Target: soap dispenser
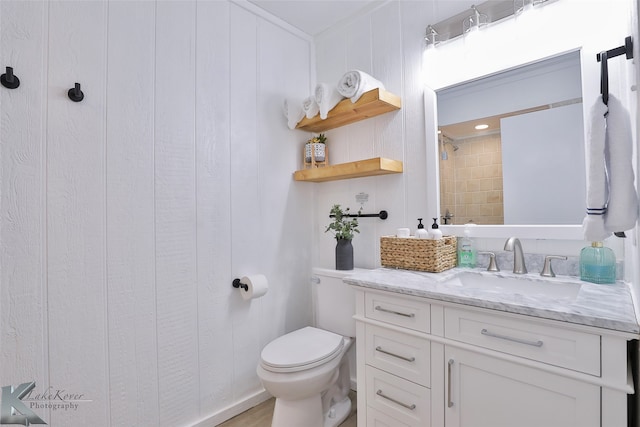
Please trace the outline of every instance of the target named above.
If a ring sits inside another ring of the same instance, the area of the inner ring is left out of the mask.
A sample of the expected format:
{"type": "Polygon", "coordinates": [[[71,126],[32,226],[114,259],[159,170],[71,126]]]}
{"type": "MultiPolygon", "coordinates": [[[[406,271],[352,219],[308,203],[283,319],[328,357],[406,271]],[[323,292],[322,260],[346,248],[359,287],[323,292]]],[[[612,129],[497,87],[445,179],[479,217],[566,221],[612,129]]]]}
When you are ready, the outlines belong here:
{"type": "Polygon", "coordinates": [[[464,235],[458,242],[458,266],[460,267],[475,268],[476,264],[476,251],[474,243],[470,236],[470,229],[465,226],[464,235]]]}
{"type": "Polygon", "coordinates": [[[424,225],[422,223],[422,218],[418,218],[419,223],[416,230],[415,237],[421,239],[425,239],[429,238],[429,234],[428,234],[427,230],[424,229],[424,225]]]}
{"type": "Polygon", "coordinates": [[[603,242],[592,242],[591,246],[586,247],[581,250],[580,257],[580,276],[581,280],[598,284],[611,284],[615,283],[616,275],[616,262],[614,253],[611,249],[603,246],[603,242]]]}
{"type": "Polygon", "coordinates": [[[434,223],[431,225],[431,229],[429,232],[429,238],[433,240],[441,239],[443,235],[437,223],[437,218],[433,218],[434,223]]]}

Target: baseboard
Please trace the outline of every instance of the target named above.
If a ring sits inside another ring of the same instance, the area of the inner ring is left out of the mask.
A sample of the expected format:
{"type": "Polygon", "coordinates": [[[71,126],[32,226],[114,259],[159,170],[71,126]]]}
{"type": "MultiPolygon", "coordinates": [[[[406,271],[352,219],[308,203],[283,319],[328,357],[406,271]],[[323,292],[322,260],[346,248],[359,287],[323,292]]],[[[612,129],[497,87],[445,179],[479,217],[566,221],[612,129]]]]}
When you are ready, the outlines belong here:
{"type": "Polygon", "coordinates": [[[243,400],[235,403],[189,426],[190,427],[214,427],[255,406],[271,398],[271,395],[265,390],[261,390],[249,396],[243,400]]]}

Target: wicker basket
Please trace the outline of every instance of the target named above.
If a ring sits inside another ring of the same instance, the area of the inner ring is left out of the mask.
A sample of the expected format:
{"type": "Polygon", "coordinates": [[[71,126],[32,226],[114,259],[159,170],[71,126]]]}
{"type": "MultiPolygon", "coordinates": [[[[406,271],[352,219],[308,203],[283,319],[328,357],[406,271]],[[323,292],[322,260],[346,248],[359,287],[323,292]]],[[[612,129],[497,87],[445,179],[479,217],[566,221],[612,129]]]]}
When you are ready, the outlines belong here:
{"type": "Polygon", "coordinates": [[[380,248],[381,256],[381,265],[385,267],[431,272],[441,272],[452,268],[456,266],[457,256],[457,240],[455,236],[443,236],[443,238],[435,240],[412,238],[398,238],[394,236],[382,236],[380,248]]]}

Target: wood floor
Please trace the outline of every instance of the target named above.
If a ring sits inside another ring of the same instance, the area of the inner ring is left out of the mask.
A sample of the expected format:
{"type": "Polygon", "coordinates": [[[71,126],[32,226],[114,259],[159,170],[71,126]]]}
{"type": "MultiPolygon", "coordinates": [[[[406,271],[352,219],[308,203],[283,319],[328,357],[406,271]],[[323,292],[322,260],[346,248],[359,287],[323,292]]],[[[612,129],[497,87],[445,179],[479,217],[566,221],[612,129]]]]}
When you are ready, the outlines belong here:
{"type": "MultiPolygon", "coordinates": [[[[235,417],[219,425],[218,427],[270,427],[275,400],[276,399],[272,398],[257,406],[254,407],[235,417]]],[[[357,427],[356,400],[356,394],[352,391],[349,396],[352,402],[352,408],[351,413],[347,419],[339,427],[357,427]]],[[[302,426],[290,426],[293,427],[304,427],[302,426]]]]}

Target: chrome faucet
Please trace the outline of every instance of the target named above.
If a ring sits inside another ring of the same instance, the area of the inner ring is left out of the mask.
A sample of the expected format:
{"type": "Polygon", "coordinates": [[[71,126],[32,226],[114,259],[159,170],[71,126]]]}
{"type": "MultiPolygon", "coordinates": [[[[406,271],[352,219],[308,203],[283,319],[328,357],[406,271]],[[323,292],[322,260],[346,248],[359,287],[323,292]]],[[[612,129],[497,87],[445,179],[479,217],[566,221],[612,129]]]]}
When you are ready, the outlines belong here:
{"type": "Polygon", "coordinates": [[[527,269],[525,264],[524,255],[521,244],[518,238],[511,237],[505,242],[504,249],[506,251],[514,251],[514,262],[513,273],[518,274],[527,274],[527,269]]]}

